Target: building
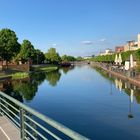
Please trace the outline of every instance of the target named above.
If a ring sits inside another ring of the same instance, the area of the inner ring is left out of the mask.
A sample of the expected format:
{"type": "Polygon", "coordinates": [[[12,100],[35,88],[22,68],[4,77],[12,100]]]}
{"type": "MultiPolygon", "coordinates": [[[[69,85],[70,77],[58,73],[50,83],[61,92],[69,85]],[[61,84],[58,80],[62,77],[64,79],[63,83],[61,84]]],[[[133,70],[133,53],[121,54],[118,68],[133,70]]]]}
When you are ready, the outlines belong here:
{"type": "Polygon", "coordinates": [[[124,46],[116,46],[115,48],[115,52],[118,53],[125,51],[124,50],[124,46]]]}
{"type": "Polygon", "coordinates": [[[140,34],[138,34],[138,48],[140,48],[140,34]]]}
{"type": "Polygon", "coordinates": [[[124,45],[124,51],[130,51],[128,50],[133,51],[139,49],[140,49],[140,34],[138,34],[138,41],[137,42],[133,40],[132,41],[128,41],[128,43],[124,45]]]}
{"type": "Polygon", "coordinates": [[[91,59],[93,57],[91,56],[85,56],[83,57],[86,61],[86,59],[91,59]]]}
{"type": "Polygon", "coordinates": [[[110,55],[114,53],[113,52],[111,49],[106,49],[105,52],[100,52],[100,56],[106,55],[110,55]]]}

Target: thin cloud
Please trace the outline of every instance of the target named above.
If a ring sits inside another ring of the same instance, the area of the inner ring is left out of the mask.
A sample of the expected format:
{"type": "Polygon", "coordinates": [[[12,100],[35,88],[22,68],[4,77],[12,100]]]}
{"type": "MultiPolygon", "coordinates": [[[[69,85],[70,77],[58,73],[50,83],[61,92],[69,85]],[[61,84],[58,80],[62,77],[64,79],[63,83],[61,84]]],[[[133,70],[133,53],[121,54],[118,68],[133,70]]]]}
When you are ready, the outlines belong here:
{"type": "Polygon", "coordinates": [[[94,43],[92,41],[86,40],[87,41],[82,41],[81,44],[88,45],[92,45],[94,43]]]}
{"type": "Polygon", "coordinates": [[[108,39],[103,38],[98,41],[103,42],[104,42],[108,39]]]}
{"type": "Polygon", "coordinates": [[[57,44],[53,43],[55,44],[52,44],[53,47],[57,46],[57,44]]]}

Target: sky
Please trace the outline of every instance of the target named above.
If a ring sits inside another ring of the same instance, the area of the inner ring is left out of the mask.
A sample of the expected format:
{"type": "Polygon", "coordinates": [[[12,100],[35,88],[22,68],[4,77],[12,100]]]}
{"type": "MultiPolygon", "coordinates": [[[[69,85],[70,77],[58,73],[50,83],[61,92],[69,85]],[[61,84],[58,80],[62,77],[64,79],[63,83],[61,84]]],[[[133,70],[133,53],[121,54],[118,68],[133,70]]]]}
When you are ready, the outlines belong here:
{"type": "Polygon", "coordinates": [[[51,47],[55,47],[57,51],[61,55],[65,54],[69,55],[80,56],[89,56],[95,54],[97,54],[101,51],[103,51],[107,48],[115,49],[115,45],[116,46],[125,44],[127,40],[137,40],[137,34],[140,33],[140,0],[0,0],[0,29],[5,28],[9,28],[16,32],[16,34],[20,43],[25,39],[30,40],[36,49],[40,49],[41,51],[46,52],[51,47]]]}

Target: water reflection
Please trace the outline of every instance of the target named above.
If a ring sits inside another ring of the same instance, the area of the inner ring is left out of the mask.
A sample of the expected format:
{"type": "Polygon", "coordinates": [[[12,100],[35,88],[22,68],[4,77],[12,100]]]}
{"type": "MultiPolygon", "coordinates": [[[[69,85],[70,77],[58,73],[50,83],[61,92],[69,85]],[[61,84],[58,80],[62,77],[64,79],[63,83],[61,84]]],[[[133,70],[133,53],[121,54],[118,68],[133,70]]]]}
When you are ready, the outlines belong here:
{"type": "Polygon", "coordinates": [[[134,101],[134,97],[135,98],[137,103],[140,104],[140,88],[134,85],[132,85],[132,84],[121,79],[117,78],[112,75],[105,72],[100,69],[96,69],[97,72],[99,73],[105,78],[109,80],[110,80],[110,95],[112,95],[112,84],[113,82],[117,90],[119,90],[122,94],[122,92],[128,95],[129,96],[128,101],[129,101],[128,108],[129,108],[128,111],[128,118],[130,119],[134,118],[133,110],[132,109],[134,101]]]}
{"type": "Polygon", "coordinates": [[[29,77],[24,79],[16,80],[11,80],[11,79],[3,81],[0,82],[0,90],[13,97],[21,102],[23,102],[23,98],[24,99],[28,102],[32,100],[35,96],[38,90],[38,86],[42,84],[45,81],[43,80],[47,80],[51,86],[56,86],[58,81],[59,81],[61,76],[61,72],[57,70],[58,71],[48,72],[50,73],[41,72],[35,73],[31,73],[29,77]]]}
{"type": "Polygon", "coordinates": [[[58,81],[60,80],[61,75],[60,71],[52,71],[54,72],[50,72],[46,74],[46,79],[49,83],[51,86],[56,86],[58,81]]]}
{"type": "Polygon", "coordinates": [[[71,67],[63,67],[59,69],[62,70],[64,74],[67,74],[69,71],[74,70],[74,66],[69,66],[71,67]]]}

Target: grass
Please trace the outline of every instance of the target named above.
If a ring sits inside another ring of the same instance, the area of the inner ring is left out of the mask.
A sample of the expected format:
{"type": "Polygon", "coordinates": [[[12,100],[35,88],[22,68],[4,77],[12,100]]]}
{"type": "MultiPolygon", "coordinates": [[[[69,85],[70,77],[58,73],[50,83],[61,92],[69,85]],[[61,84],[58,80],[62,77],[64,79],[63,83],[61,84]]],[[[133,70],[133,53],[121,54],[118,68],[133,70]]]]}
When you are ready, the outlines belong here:
{"type": "Polygon", "coordinates": [[[34,71],[40,71],[49,72],[57,70],[59,68],[56,66],[46,66],[44,67],[40,67],[34,68],[34,71]]]}
{"type": "Polygon", "coordinates": [[[18,72],[14,74],[12,74],[12,79],[20,79],[24,78],[29,77],[29,74],[26,72],[18,72]]]}
{"type": "Polygon", "coordinates": [[[54,66],[55,67],[46,67],[38,68],[42,71],[50,72],[58,69],[58,68],[54,66]]]}

